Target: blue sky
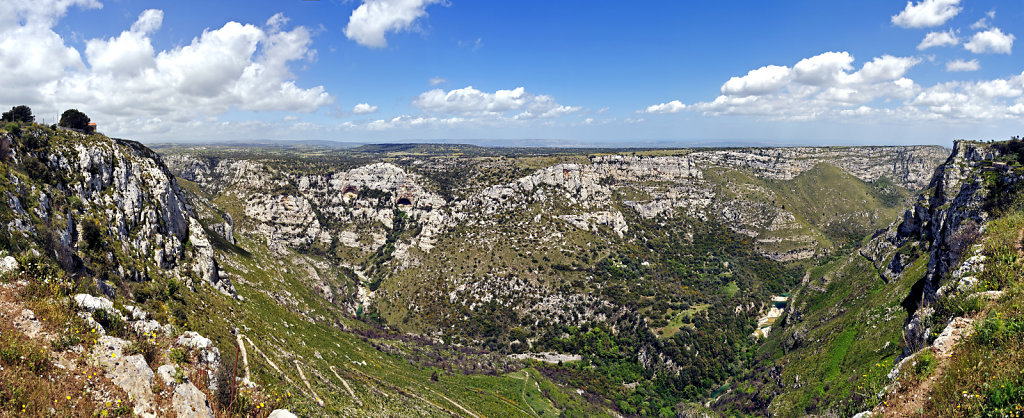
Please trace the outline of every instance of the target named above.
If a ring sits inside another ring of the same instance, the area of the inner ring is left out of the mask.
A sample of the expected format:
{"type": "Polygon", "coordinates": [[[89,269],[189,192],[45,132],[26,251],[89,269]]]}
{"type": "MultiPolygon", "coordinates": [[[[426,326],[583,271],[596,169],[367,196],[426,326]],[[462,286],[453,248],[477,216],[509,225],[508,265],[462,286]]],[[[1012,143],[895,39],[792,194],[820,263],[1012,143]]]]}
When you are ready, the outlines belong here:
{"type": "Polygon", "coordinates": [[[416,140],[471,142],[532,139],[550,145],[665,145],[725,143],[794,144],[950,144],[954,138],[999,139],[1024,133],[1024,63],[1015,47],[1024,7],[1020,1],[948,0],[831,2],[811,1],[762,2],[748,1],[689,2],[376,0],[166,2],[117,0],[13,0],[0,6],[0,87],[0,106],[30,104],[39,116],[51,120],[65,108],[76,107],[92,116],[106,134],[151,142],[262,139],[374,142],[416,140]]]}

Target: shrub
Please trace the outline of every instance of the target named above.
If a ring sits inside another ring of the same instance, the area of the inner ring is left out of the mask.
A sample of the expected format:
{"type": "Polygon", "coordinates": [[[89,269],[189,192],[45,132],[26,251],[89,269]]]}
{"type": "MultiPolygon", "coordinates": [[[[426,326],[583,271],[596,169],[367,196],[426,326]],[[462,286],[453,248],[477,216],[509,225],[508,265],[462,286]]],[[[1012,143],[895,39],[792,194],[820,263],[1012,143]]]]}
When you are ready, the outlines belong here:
{"type": "Polygon", "coordinates": [[[983,409],[992,414],[987,416],[1007,416],[1002,414],[1008,412],[1015,410],[1019,411],[1024,404],[1024,386],[1015,381],[999,381],[991,385],[987,395],[987,402],[983,409]]]}
{"type": "Polygon", "coordinates": [[[926,350],[917,356],[914,366],[915,375],[920,378],[924,378],[930,375],[934,368],[934,355],[930,350],[926,350]]]}
{"type": "Polygon", "coordinates": [[[187,355],[187,352],[184,348],[176,347],[171,349],[168,353],[168,358],[176,364],[184,364],[189,362],[189,359],[187,355]]]}
{"type": "Polygon", "coordinates": [[[14,122],[9,122],[4,126],[4,130],[11,134],[15,136],[20,136],[21,131],[20,126],[18,123],[14,122]]]}
{"type": "Polygon", "coordinates": [[[102,326],[107,333],[113,336],[120,337],[125,337],[127,334],[127,325],[117,314],[111,313],[104,309],[99,309],[93,312],[93,319],[102,326]]]}

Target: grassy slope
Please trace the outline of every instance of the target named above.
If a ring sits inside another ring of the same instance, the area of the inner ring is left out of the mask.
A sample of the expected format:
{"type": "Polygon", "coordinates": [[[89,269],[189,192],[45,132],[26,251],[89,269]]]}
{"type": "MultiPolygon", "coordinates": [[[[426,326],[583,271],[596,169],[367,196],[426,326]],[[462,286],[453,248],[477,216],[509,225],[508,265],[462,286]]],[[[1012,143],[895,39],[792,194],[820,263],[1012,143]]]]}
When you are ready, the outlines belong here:
{"type": "Polygon", "coordinates": [[[779,237],[785,241],[778,243],[761,243],[762,248],[772,251],[787,251],[799,246],[787,240],[799,236],[809,236],[819,243],[820,247],[833,250],[854,241],[897,218],[910,200],[911,193],[899,187],[893,187],[890,193],[894,195],[891,201],[885,201],[885,192],[874,185],[864,182],[834,166],[822,163],[790,180],[775,180],[758,178],[745,171],[730,169],[716,169],[705,172],[707,179],[718,185],[720,193],[729,198],[741,198],[749,201],[770,203],[793,214],[798,227],[776,231],[761,231],[763,237],[779,237]]]}
{"type": "MultiPolygon", "coordinates": [[[[393,402],[381,410],[407,410],[422,399],[408,397],[402,402],[380,395],[371,388],[388,386],[417,388],[417,382],[428,382],[432,370],[413,367],[398,359],[383,360],[367,353],[374,347],[332,326],[335,322],[354,328],[366,328],[363,324],[340,315],[302,280],[299,266],[288,266],[287,259],[307,256],[272,257],[261,243],[242,240],[242,244],[251,254],[251,260],[235,252],[223,252],[221,260],[237,259],[238,266],[222,263],[234,277],[245,277],[246,281],[237,283],[240,294],[250,300],[231,318],[261,336],[276,336],[277,340],[252,338],[258,342],[265,341],[273,348],[262,348],[269,353],[283,349],[293,352],[322,375],[312,378],[314,385],[345,395],[326,365],[366,360],[368,371],[350,370],[349,383],[357,376],[366,377],[367,395],[393,402]],[[307,312],[299,314],[296,308],[285,308],[265,291],[285,287],[307,312]],[[327,317],[318,324],[301,324],[301,317],[327,317]],[[382,376],[388,383],[375,382],[367,376],[382,376]],[[303,341],[309,336],[315,336],[314,341],[303,341]]],[[[606,231],[598,233],[581,231],[559,220],[545,219],[548,227],[542,230],[519,229],[514,225],[540,214],[556,214],[571,210],[557,201],[553,207],[531,206],[526,213],[512,214],[497,231],[519,237],[502,243],[515,242],[517,246],[483,246],[469,235],[491,233],[483,230],[458,230],[445,236],[421,268],[404,271],[383,281],[383,290],[411,295],[423,306],[439,307],[437,295],[446,296],[450,290],[446,284],[433,278],[454,275],[482,276],[500,265],[503,271],[531,281],[584,290],[590,286],[584,280],[596,263],[620,245],[606,231]],[[550,233],[553,228],[564,235],[558,244],[539,248],[537,240],[522,238],[528,234],[538,235],[550,233]],[[578,269],[556,271],[552,267],[579,264],[578,269]],[[590,245],[601,241],[605,244],[599,250],[590,245]]],[[[768,192],[759,196],[747,192],[742,197],[751,200],[770,200],[796,214],[800,228],[774,234],[809,235],[824,246],[868,232],[894,219],[901,209],[884,205],[873,187],[827,164],[822,164],[790,181],[763,180],[738,170],[721,170],[708,176],[724,190],[734,190],[734,185],[753,185],[768,192]],[[831,223],[852,226],[853,233],[824,227],[831,223]]],[[[431,330],[441,312],[427,311],[413,315],[406,311],[406,303],[398,299],[380,301],[378,308],[391,325],[407,331],[431,330]]],[[[832,353],[829,370],[847,370],[844,353],[864,338],[860,335],[848,334],[832,353]]],[[[453,375],[442,375],[441,381],[450,378],[447,396],[461,403],[474,401],[470,392],[460,392],[459,385],[481,385],[480,381],[460,381],[453,375]]],[[[231,213],[236,222],[243,222],[238,203],[225,194],[211,199],[217,206],[231,213]]],[[[257,366],[257,373],[269,381],[280,380],[268,366],[257,366]]],[[[736,293],[735,280],[720,286],[730,299],[736,293]]],[[[665,317],[682,326],[682,318],[669,308],[665,317]]],[[[485,410],[498,411],[512,404],[499,402],[492,406],[481,405],[485,410]]],[[[354,407],[343,397],[327,400],[341,407],[354,407]]],[[[337,277],[333,286],[345,287],[338,271],[319,275],[337,277]]],[[[495,378],[498,385],[514,385],[516,377],[495,378]]],[[[293,382],[300,382],[294,367],[286,368],[293,382]]],[[[224,334],[220,340],[230,348],[234,338],[224,334]]],[[[528,166],[545,161],[533,158],[521,162],[528,166]]],[[[886,331],[899,330],[899,320],[887,326],[886,331]]],[[[812,396],[795,403],[802,408],[812,400],[812,396]]],[[[566,405],[555,401],[559,396],[546,391],[553,404],[566,405]]],[[[847,289],[844,294],[855,300],[865,295],[853,294],[847,289]]],[[[307,400],[299,402],[303,408],[317,408],[307,400]]],[[[250,351],[250,360],[259,364],[260,358],[250,351]]],[[[445,399],[434,396],[432,401],[444,405],[445,399]]],[[[194,194],[199,191],[183,182],[194,194]]],[[[432,395],[429,389],[424,389],[427,399],[432,395]]],[[[287,362],[282,359],[274,359],[280,365],[287,362]]],[[[842,298],[833,302],[851,302],[842,298]]]]}
{"type": "Polygon", "coordinates": [[[1021,252],[1021,235],[1024,228],[1024,211],[1016,210],[990,223],[985,234],[985,254],[988,258],[983,273],[979,275],[981,290],[1003,290],[1003,295],[989,305],[975,324],[974,334],[958,345],[952,353],[950,362],[921,412],[926,416],[978,415],[983,416],[1018,416],[1024,412],[1024,341],[1024,266],[1021,262],[1024,256],[1021,252]]]}
{"type": "MultiPolygon", "coordinates": [[[[882,281],[873,266],[858,253],[837,259],[808,273],[808,286],[803,287],[793,301],[794,309],[800,312],[799,321],[791,313],[781,319],[786,325],[774,330],[760,350],[763,364],[772,364],[782,369],[778,377],[784,388],[780,394],[774,393],[779,389],[774,384],[755,381],[737,386],[737,391],[770,402],[769,411],[775,415],[792,416],[828,409],[837,410],[848,415],[870,408],[878,399],[871,395],[884,387],[886,374],[901,351],[899,344],[905,315],[900,303],[914,283],[926,273],[927,256],[921,256],[910,266],[899,281],[887,284],[882,281]],[[825,290],[815,290],[812,286],[819,286],[825,290]]],[[[758,408],[755,401],[734,399],[731,408],[758,408]]]]}
{"type": "MultiPolygon", "coordinates": [[[[383,353],[359,335],[340,329],[372,331],[372,327],[347,315],[311,288],[306,270],[310,264],[333,266],[318,257],[292,253],[286,256],[275,255],[262,242],[241,237],[239,243],[245,252],[222,246],[218,254],[222,268],[234,278],[236,289],[246,302],[239,303],[210,292],[201,292],[202,298],[189,306],[202,306],[191,313],[189,322],[203,334],[215,340],[227,358],[232,358],[236,345],[231,329],[237,327],[289,377],[284,378],[249,346],[248,357],[255,380],[284,396],[285,406],[312,416],[324,414],[334,415],[396,413],[402,415],[447,415],[452,411],[463,413],[458,405],[482,416],[533,416],[576,409],[601,416],[601,411],[590,408],[571,391],[544,379],[533,371],[529,381],[524,379],[531,369],[499,376],[448,373],[410,363],[399,356],[383,353]],[[326,405],[320,408],[302,382],[292,359],[298,360],[315,393],[326,405]],[[332,365],[360,399],[353,400],[343,384],[331,370],[332,365]],[[437,371],[438,381],[430,380],[437,371]]],[[[345,289],[349,280],[341,270],[330,267],[325,271],[317,267],[319,276],[335,289],[345,289]]]]}

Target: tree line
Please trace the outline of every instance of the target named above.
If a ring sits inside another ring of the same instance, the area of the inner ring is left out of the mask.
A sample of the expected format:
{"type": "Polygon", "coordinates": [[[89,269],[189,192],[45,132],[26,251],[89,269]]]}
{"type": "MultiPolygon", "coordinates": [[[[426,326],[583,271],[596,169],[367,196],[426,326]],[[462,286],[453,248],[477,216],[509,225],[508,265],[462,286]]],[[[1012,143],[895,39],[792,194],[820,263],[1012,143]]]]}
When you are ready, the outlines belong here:
{"type": "MultiPolygon", "coordinates": [[[[62,113],[61,117],[57,125],[64,128],[75,129],[91,133],[93,128],[88,125],[91,121],[87,115],[77,109],[68,109],[62,113]]],[[[35,118],[30,107],[25,105],[19,105],[11,108],[11,110],[3,113],[0,119],[0,123],[35,123],[35,118]]]]}

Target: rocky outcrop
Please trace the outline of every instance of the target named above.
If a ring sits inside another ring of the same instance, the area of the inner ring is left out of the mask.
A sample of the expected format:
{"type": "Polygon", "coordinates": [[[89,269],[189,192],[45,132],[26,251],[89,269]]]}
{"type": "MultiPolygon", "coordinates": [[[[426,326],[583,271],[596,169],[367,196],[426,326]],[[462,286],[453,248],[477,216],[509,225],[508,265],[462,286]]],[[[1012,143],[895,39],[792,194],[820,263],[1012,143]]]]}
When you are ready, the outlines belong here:
{"type": "Polygon", "coordinates": [[[157,412],[154,405],[154,395],[152,389],[155,376],[142,355],[125,355],[131,343],[122,339],[104,335],[99,338],[97,344],[93,347],[91,357],[95,363],[103,369],[114,384],[123,390],[130,396],[134,405],[134,414],[145,417],[155,417],[157,412]]]}
{"type": "MultiPolygon", "coordinates": [[[[937,168],[927,190],[913,207],[906,212],[902,219],[878,235],[861,251],[862,255],[872,262],[886,281],[894,281],[915,258],[927,253],[928,263],[926,276],[915,284],[902,304],[909,314],[904,329],[904,355],[910,355],[925,346],[927,337],[932,330],[926,327],[926,318],[932,314],[931,304],[935,302],[947,280],[959,281],[980,266],[984,256],[966,257],[965,253],[982,231],[988,219],[985,203],[990,191],[986,186],[981,167],[982,162],[998,157],[998,151],[988,145],[958,140],[946,162],[937,168]],[[962,271],[953,271],[958,265],[962,271]]],[[[1008,171],[997,175],[1013,176],[1008,171]]]]}
{"type": "Polygon", "coordinates": [[[175,415],[180,418],[213,418],[215,415],[206,397],[195,385],[190,382],[186,382],[175,386],[172,399],[172,409],[175,415]]]}
{"type": "MultiPolygon", "coordinates": [[[[45,162],[44,168],[27,182],[12,174],[1,179],[15,192],[5,196],[14,210],[7,227],[31,241],[48,243],[53,256],[67,269],[74,269],[90,245],[102,244],[113,269],[104,273],[135,281],[145,280],[148,274],[163,274],[181,278],[199,276],[224,293],[234,294],[231,283],[218,275],[212,252],[197,244],[189,248],[186,243],[208,243],[204,230],[197,226],[177,182],[157,154],[137,142],[66,132],[55,133],[43,127],[26,127],[21,132],[20,144],[31,142],[33,146],[15,146],[11,156],[13,161],[26,160],[45,162]],[[100,239],[102,243],[89,243],[89,239],[100,239]],[[85,231],[94,225],[98,230],[85,231]],[[154,265],[158,270],[149,269],[147,265],[154,265]]],[[[97,283],[101,289],[111,289],[109,282],[97,283]]]]}
{"type": "MultiPolygon", "coordinates": [[[[153,417],[166,414],[155,397],[154,384],[158,376],[164,386],[172,389],[171,409],[176,417],[213,417],[214,413],[205,394],[186,378],[189,373],[178,366],[167,364],[160,366],[156,373],[150,368],[142,354],[127,355],[133,350],[135,343],[125,339],[107,335],[107,331],[92,319],[92,313],[98,310],[106,310],[107,315],[116,316],[129,325],[128,329],[145,338],[156,334],[171,335],[173,327],[146,319],[147,313],[136,307],[124,307],[130,314],[130,318],[115,309],[112,302],[103,297],[97,297],[85,294],[77,294],[73,299],[80,310],[80,315],[88,321],[99,337],[87,355],[91,363],[101,368],[112,383],[126,392],[130,397],[134,414],[145,417],[153,417]],[[151,324],[153,327],[139,327],[140,324],[151,324]]],[[[174,343],[191,351],[197,360],[188,366],[202,371],[202,375],[213,376],[220,364],[220,355],[212,341],[195,332],[189,331],[181,334],[174,343]]],[[[207,385],[214,389],[218,382],[210,376],[207,385]]]]}

